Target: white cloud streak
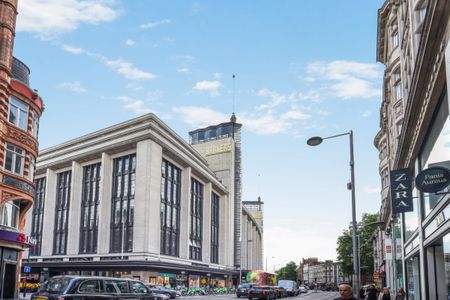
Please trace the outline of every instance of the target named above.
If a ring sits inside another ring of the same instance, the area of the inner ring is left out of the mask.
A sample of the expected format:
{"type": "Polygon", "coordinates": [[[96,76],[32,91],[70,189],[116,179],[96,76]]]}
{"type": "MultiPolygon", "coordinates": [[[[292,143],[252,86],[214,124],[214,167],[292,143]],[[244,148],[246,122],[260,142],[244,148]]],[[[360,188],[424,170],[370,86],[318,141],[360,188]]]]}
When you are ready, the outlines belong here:
{"type": "Polygon", "coordinates": [[[194,85],[193,90],[210,92],[209,93],[212,98],[220,95],[219,89],[223,86],[222,85],[219,81],[208,81],[204,80],[198,82],[194,85]]]}
{"type": "Polygon", "coordinates": [[[95,25],[104,22],[109,22],[118,17],[119,13],[114,7],[115,1],[109,0],[21,0],[18,5],[17,32],[29,32],[34,34],[40,38],[46,40],[52,39],[63,34],[76,30],[82,24],[88,24],[95,25]]]}
{"type": "Polygon", "coordinates": [[[143,29],[150,29],[158,27],[164,25],[170,24],[172,22],[168,19],[164,19],[156,22],[150,22],[143,24],[140,25],[140,28],[143,29]]]}
{"type": "Polygon", "coordinates": [[[127,96],[120,96],[115,99],[117,99],[124,103],[124,108],[133,112],[136,114],[146,114],[152,112],[152,110],[146,106],[144,101],[139,99],[135,99],[127,96]]]}
{"type": "Polygon", "coordinates": [[[66,88],[74,92],[81,93],[83,93],[87,91],[78,81],[73,81],[75,82],[64,82],[58,85],[57,87],[60,88],[66,88]]]}

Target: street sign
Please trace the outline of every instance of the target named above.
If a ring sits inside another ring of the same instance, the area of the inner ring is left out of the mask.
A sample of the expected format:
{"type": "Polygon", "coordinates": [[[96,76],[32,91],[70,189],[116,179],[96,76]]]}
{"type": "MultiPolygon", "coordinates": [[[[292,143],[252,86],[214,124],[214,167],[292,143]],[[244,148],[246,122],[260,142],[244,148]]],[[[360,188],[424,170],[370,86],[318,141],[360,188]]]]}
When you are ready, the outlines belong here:
{"type": "Polygon", "coordinates": [[[31,271],[31,267],[29,266],[24,266],[24,273],[30,273],[31,271]]]}

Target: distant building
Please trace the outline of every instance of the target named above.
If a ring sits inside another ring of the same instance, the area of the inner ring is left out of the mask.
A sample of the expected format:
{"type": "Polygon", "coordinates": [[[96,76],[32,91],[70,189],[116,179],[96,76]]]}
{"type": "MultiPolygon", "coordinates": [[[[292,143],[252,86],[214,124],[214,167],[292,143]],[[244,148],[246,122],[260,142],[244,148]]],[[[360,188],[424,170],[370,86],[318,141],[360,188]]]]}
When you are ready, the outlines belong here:
{"type": "Polygon", "coordinates": [[[0,2],[0,102],[1,109],[0,120],[0,216],[0,299],[17,298],[18,281],[19,277],[22,251],[30,246],[33,242],[29,235],[25,235],[25,215],[33,205],[35,189],[34,178],[36,159],[38,155],[38,138],[39,120],[44,108],[42,99],[35,90],[30,87],[29,78],[30,70],[24,63],[13,57],[13,50],[17,10],[17,0],[6,0],[0,2]]]}

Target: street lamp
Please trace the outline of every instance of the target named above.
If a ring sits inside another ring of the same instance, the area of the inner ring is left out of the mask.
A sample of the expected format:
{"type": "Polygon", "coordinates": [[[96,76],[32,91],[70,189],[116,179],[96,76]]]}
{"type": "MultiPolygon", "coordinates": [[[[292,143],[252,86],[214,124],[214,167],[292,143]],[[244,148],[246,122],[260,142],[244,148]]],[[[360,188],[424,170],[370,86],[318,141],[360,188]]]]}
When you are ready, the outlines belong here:
{"type": "Polygon", "coordinates": [[[350,154],[350,162],[349,162],[351,174],[351,181],[348,185],[348,189],[352,190],[351,191],[352,201],[352,236],[353,262],[353,268],[354,280],[353,289],[354,293],[358,293],[359,289],[359,278],[357,278],[359,273],[359,267],[358,250],[356,228],[356,216],[355,193],[355,187],[354,164],[353,141],[353,131],[351,130],[348,132],[344,133],[327,137],[323,137],[316,136],[311,138],[307,140],[307,144],[311,146],[316,146],[322,144],[323,140],[342,136],[347,135],[349,136],[350,154]]]}

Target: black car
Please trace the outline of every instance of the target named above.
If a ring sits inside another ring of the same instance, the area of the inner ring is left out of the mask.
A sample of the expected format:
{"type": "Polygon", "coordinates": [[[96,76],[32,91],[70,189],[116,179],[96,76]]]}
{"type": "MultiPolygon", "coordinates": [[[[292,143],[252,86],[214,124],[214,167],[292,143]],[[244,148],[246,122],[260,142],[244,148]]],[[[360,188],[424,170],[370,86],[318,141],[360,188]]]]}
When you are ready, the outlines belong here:
{"type": "Polygon", "coordinates": [[[170,299],[166,296],[152,293],[141,281],[124,278],[97,277],[95,276],[56,276],[51,278],[44,284],[40,287],[39,291],[31,296],[30,300],[58,300],[63,299],[67,300],[96,299],[136,299],[165,300],[170,299]]]}
{"type": "Polygon", "coordinates": [[[253,284],[244,283],[244,284],[239,285],[236,291],[236,294],[238,298],[242,296],[243,297],[247,297],[249,289],[253,287],[253,284]]]}
{"type": "Polygon", "coordinates": [[[251,300],[254,298],[257,298],[263,300],[271,300],[276,299],[276,293],[274,289],[270,286],[253,286],[248,292],[248,299],[251,300]]]}

